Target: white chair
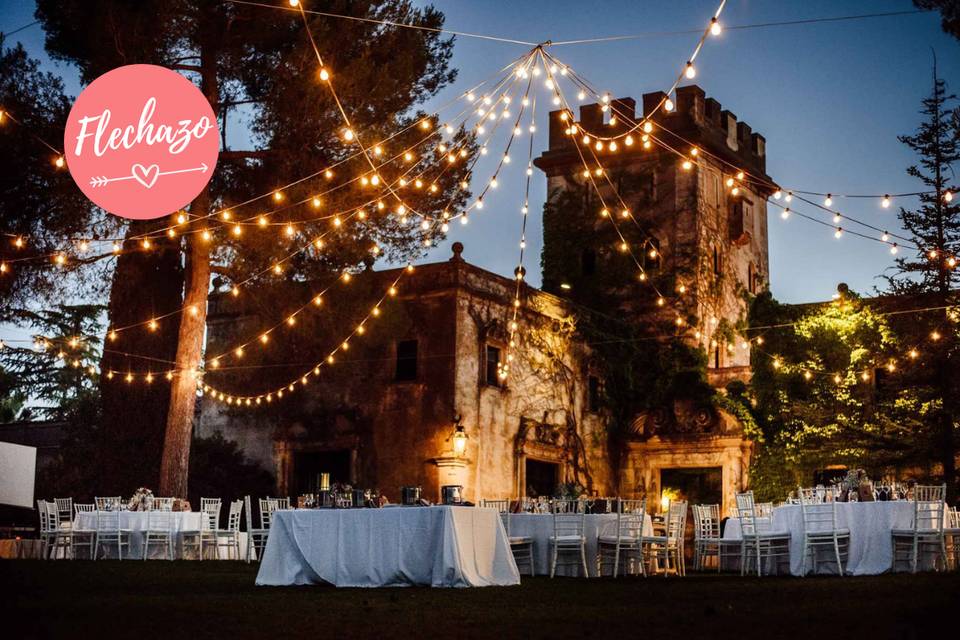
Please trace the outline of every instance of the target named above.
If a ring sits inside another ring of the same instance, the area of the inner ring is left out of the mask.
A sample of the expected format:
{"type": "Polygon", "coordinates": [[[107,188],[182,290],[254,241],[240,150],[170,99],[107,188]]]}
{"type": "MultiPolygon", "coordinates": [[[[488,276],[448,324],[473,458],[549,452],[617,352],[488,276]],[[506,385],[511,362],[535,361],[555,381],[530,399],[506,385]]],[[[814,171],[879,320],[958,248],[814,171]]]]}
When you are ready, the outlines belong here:
{"type": "Polygon", "coordinates": [[[806,576],[808,556],[812,561],[813,574],[817,574],[818,555],[817,551],[821,548],[831,551],[841,576],[845,575],[845,565],[842,551],[849,548],[850,530],[837,527],[837,502],[820,502],[815,490],[799,488],[800,504],[803,528],[802,561],[801,575],[806,576]]]}
{"type": "Polygon", "coordinates": [[[662,559],[665,575],[669,575],[671,571],[680,576],[685,576],[684,540],[687,506],[687,501],[671,501],[667,513],[666,530],[664,535],[642,536],[641,541],[645,558],[653,559],[659,564],[662,559]]]}
{"type": "Polygon", "coordinates": [[[73,499],[68,497],[69,498],[55,498],[54,501],[56,505],[58,519],[59,525],[61,529],[68,529],[72,526],[73,510],[73,499]]]}
{"type": "Polygon", "coordinates": [[[585,514],[582,508],[582,502],[575,500],[556,500],[552,503],[554,532],[549,539],[549,544],[552,551],[551,555],[550,578],[554,577],[557,564],[561,553],[577,553],[579,557],[579,563],[582,567],[584,577],[590,577],[586,557],[586,540],[584,533],[585,514]]]}
{"type": "Polygon", "coordinates": [[[916,574],[922,555],[934,555],[934,568],[938,570],[938,561],[941,559],[945,568],[947,559],[944,528],[946,484],[927,486],[919,485],[914,488],[913,507],[914,505],[913,524],[911,529],[894,529],[891,533],[893,548],[893,561],[892,570],[896,570],[897,560],[904,560],[910,563],[912,573],[916,574]]]}
{"type": "Polygon", "coordinates": [[[627,574],[631,573],[630,569],[639,564],[641,574],[646,576],[646,570],[643,555],[643,548],[641,542],[646,514],[646,500],[622,500],[618,498],[614,501],[617,517],[617,527],[615,535],[601,535],[598,539],[598,574],[603,575],[604,564],[612,559],[613,567],[612,575],[615,579],[619,573],[621,560],[625,560],[625,568],[627,574]]]}
{"type": "Polygon", "coordinates": [[[716,557],[716,567],[718,574],[722,569],[724,556],[738,556],[741,544],[739,540],[726,540],[721,537],[720,506],[716,504],[705,504],[703,505],[693,505],[695,548],[694,568],[701,571],[705,569],[709,558],[716,557]]]}
{"type": "Polygon", "coordinates": [[[95,497],[96,511],[118,510],[120,506],[123,502],[121,496],[107,497],[99,497],[95,497]]]}
{"type": "Polygon", "coordinates": [[[221,499],[201,498],[200,525],[200,530],[191,530],[182,532],[184,552],[188,548],[197,548],[199,560],[203,561],[204,555],[203,550],[204,544],[213,545],[215,552],[219,554],[218,536],[219,518],[221,507],[221,499]]]}
{"type": "Polygon", "coordinates": [[[239,538],[241,517],[244,504],[242,500],[231,501],[228,517],[227,528],[216,530],[217,557],[220,558],[220,548],[224,546],[227,548],[227,558],[230,559],[232,554],[232,559],[240,560],[240,545],[239,538]]]}
{"type": "MultiPolygon", "coordinates": [[[[269,534],[269,512],[267,518],[267,527],[254,528],[253,523],[251,499],[248,494],[244,499],[246,517],[247,539],[247,562],[250,563],[255,555],[259,562],[262,557],[262,552],[266,545],[269,534]]],[[[261,524],[263,521],[263,504],[264,500],[261,500],[261,524]]]]}
{"type": "Polygon", "coordinates": [[[950,514],[950,525],[945,531],[945,537],[949,537],[952,543],[948,548],[952,556],[953,565],[953,569],[960,570],[960,508],[954,507],[950,514]]]}
{"type": "Polygon", "coordinates": [[[59,527],[59,518],[56,503],[43,500],[37,500],[37,507],[40,520],[40,535],[43,559],[56,559],[62,549],[64,558],[68,557],[67,553],[70,548],[71,540],[70,531],[59,527]]]}
{"type": "Polygon", "coordinates": [[[772,531],[772,518],[759,517],[756,512],[753,491],[736,494],[736,500],[739,520],[741,527],[741,575],[745,575],[751,558],[756,561],[756,569],[758,577],[763,575],[763,565],[765,560],[772,561],[775,566],[785,558],[789,561],[789,549],[791,537],[790,532],[780,532],[772,531]]]}
{"type": "Polygon", "coordinates": [[[121,528],[121,512],[117,510],[109,511],[97,510],[97,529],[94,546],[94,561],[98,558],[101,547],[104,551],[111,546],[116,546],[118,559],[122,561],[124,547],[129,551],[131,545],[130,540],[132,532],[130,528],[121,528]]]}
{"type": "Polygon", "coordinates": [[[278,499],[272,498],[259,499],[261,529],[269,530],[272,523],[272,516],[273,512],[279,509],[279,503],[278,499]]]}
{"type": "Polygon", "coordinates": [[[533,551],[534,541],[531,536],[515,536],[511,530],[511,521],[510,500],[485,500],[481,503],[483,507],[497,510],[503,523],[515,562],[518,566],[525,565],[529,567],[529,575],[534,576],[535,568],[533,551]]]}
{"type": "Polygon", "coordinates": [[[159,511],[172,511],[176,499],[172,497],[158,497],[154,496],[151,509],[159,511]]]}
{"type": "Polygon", "coordinates": [[[170,511],[154,509],[147,513],[147,528],[144,534],[142,557],[144,561],[149,557],[149,551],[151,544],[163,544],[168,560],[174,560],[174,514],[170,511]]]}
{"type": "MultiPolygon", "coordinates": [[[[282,510],[290,509],[290,497],[285,497],[283,498],[272,498],[277,504],[276,509],[284,509],[282,510]]],[[[352,493],[350,497],[352,505],[352,493]]]]}
{"type": "Polygon", "coordinates": [[[80,516],[81,513],[93,513],[95,508],[94,504],[78,504],[73,504],[74,516],[71,527],[71,554],[72,558],[77,558],[77,547],[87,547],[87,558],[93,559],[96,536],[96,521],[95,516],[88,519],[86,523],[82,524],[80,516]]]}

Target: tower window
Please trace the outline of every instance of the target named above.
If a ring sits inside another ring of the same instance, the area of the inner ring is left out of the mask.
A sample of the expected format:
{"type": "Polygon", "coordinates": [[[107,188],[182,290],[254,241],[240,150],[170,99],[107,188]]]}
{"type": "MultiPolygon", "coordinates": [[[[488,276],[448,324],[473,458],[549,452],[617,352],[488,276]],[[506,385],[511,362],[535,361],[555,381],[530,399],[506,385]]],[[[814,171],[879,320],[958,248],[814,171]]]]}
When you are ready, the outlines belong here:
{"type": "Polygon", "coordinates": [[[713,270],[715,275],[720,276],[723,272],[722,257],[718,248],[715,245],[713,248],[713,270]]]}
{"type": "Polygon", "coordinates": [[[396,349],[396,368],[395,379],[398,381],[413,381],[417,379],[418,340],[404,340],[397,342],[396,349]]]}
{"type": "Polygon", "coordinates": [[[714,368],[719,369],[721,365],[721,350],[718,344],[714,349],[714,368]]]}
{"type": "Polygon", "coordinates": [[[487,385],[499,387],[503,385],[499,376],[499,368],[501,353],[500,348],[492,345],[485,345],[484,381],[487,385]]]}
{"type": "Polygon", "coordinates": [[[596,254],[592,249],[586,248],[581,251],[581,274],[585,276],[591,276],[595,274],[596,270],[596,254]]]}

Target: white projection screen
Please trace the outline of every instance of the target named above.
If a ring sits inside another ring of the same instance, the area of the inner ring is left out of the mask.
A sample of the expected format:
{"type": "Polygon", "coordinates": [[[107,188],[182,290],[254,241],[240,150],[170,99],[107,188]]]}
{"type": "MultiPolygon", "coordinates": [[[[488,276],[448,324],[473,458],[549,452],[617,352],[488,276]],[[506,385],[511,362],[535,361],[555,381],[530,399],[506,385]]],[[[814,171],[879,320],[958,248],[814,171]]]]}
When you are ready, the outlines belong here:
{"type": "Polygon", "coordinates": [[[4,442],[0,442],[0,504],[29,508],[33,508],[36,466],[36,448],[4,442]]]}

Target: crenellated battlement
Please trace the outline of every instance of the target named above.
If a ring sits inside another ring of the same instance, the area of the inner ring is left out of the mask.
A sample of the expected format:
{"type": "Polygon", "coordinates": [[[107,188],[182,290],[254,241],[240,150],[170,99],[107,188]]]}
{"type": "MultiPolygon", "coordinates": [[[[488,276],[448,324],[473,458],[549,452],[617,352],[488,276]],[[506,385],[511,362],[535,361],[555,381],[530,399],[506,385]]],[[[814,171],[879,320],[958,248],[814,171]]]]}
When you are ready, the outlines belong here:
{"type": "MultiPolygon", "coordinates": [[[[699,86],[691,85],[677,88],[674,109],[670,112],[658,107],[667,97],[662,91],[644,94],[642,98],[642,114],[637,113],[636,101],[629,97],[610,100],[610,109],[605,112],[601,103],[580,105],[577,124],[590,135],[607,137],[622,135],[634,128],[644,114],[653,114],[650,118],[656,128],[651,134],[666,144],[676,148],[684,148],[686,140],[749,172],[766,175],[766,156],[765,139],[761,134],[753,132],[749,124],[739,121],[736,115],[723,107],[717,100],[708,97],[699,86]]],[[[580,142],[581,135],[572,136],[567,133],[571,123],[569,111],[564,121],[563,110],[550,112],[548,157],[553,152],[565,152],[580,142]]],[[[620,141],[615,152],[607,146],[597,152],[603,157],[617,153],[641,153],[643,148],[638,142],[642,132],[638,130],[633,136],[637,140],[629,149],[620,141]]]]}

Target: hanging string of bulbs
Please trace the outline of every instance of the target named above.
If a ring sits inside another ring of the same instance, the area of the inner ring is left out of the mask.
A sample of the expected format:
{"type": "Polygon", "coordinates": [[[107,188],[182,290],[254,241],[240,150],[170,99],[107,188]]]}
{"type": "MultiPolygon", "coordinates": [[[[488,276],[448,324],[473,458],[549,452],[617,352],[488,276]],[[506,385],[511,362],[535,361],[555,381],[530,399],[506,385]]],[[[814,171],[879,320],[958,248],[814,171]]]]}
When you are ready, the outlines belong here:
{"type": "MultiPolygon", "coordinates": [[[[655,129],[653,122],[646,122],[642,139],[644,148],[649,149],[654,142],[660,147],[673,153],[681,159],[682,169],[689,170],[698,164],[697,157],[701,153],[731,170],[724,182],[732,195],[736,196],[744,185],[754,186],[772,193],[772,200],[768,195],[767,200],[782,210],[781,218],[788,219],[791,213],[797,213],[800,217],[831,227],[836,238],[842,237],[844,233],[880,242],[888,246],[894,256],[902,248],[907,247],[925,251],[909,238],[832,209],[833,197],[881,197],[861,194],[831,196],[827,193],[823,206],[796,193],[805,193],[798,190],[786,190],[761,176],[757,176],[708,151],[699,149],[696,145],[671,129],[657,128],[688,146],[689,152],[685,153],[677,149],[653,133],[655,129]],[[833,221],[832,225],[798,212],[795,207],[786,207],[777,202],[783,199],[789,204],[794,198],[831,214],[833,221]],[[846,222],[879,232],[879,237],[856,232],[842,225],[846,222]]],[[[581,91],[589,91],[601,101],[606,100],[603,106],[612,109],[612,119],[618,116],[629,121],[633,116],[619,111],[615,102],[611,101],[608,94],[601,95],[583,78],[571,70],[568,78],[582,87],[581,91]]],[[[616,142],[605,145],[598,141],[591,149],[589,135],[583,137],[584,148],[589,150],[617,152],[616,142]]],[[[934,192],[913,192],[882,196],[881,207],[888,208],[893,197],[929,194],[934,192]]],[[[936,251],[926,251],[931,259],[942,257],[949,268],[954,268],[958,259],[954,256],[939,256],[936,251]]],[[[574,123],[568,130],[568,134],[577,134],[583,130],[579,123],[574,123]]],[[[953,200],[952,192],[946,191],[943,196],[946,203],[953,200]]],[[[630,138],[625,146],[630,146],[634,143],[630,138]]]]}
{"type": "MultiPolygon", "coordinates": [[[[279,323],[260,334],[256,341],[262,344],[266,344],[272,331],[279,327],[284,325],[291,326],[295,324],[297,315],[302,312],[305,308],[309,307],[311,303],[308,303],[288,316],[284,321],[279,323]]],[[[244,350],[249,344],[254,343],[253,338],[233,348],[218,355],[206,359],[205,362],[214,369],[219,367],[220,359],[226,355],[232,354],[238,357],[242,357],[244,350]]],[[[519,118],[508,141],[507,148],[502,157],[487,188],[496,187],[496,178],[505,163],[509,163],[509,147],[519,128],[519,118]]],[[[312,298],[312,303],[315,307],[322,303],[322,293],[312,298]]],[[[232,399],[235,396],[224,395],[223,392],[215,391],[215,397],[232,399]]],[[[349,282],[350,278],[349,271],[345,271],[342,276],[343,281],[349,282]]],[[[396,286],[391,286],[388,290],[388,295],[395,295],[396,290],[396,286]]],[[[128,372],[124,379],[130,380],[134,377],[132,373],[128,372]]],[[[444,233],[447,229],[445,220],[440,228],[444,233]]],[[[156,323],[152,322],[148,326],[155,330],[156,323]]],[[[481,201],[479,198],[475,205],[482,207],[481,201]]],[[[248,400],[253,401],[254,396],[245,396],[248,400]]],[[[491,100],[487,100],[485,104],[490,104],[491,100]]],[[[497,121],[498,124],[504,118],[500,118],[497,121]]],[[[296,383],[289,383],[287,388],[296,383]]],[[[526,105],[526,99],[524,99],[522,104],[526,105]]],[[[509,103],[509,96],[505,99],[509,103]]],[[[407,268],[412,271],[412,266],[407,268]]],[[[235,287],[234,292],[238,291],[235,287]]],[[[375,309],[372,313],[376,313],[375,309]]]]}
{"type": "MultiPolygon", "coordinates": [[[[245,201],[228,207],[217,208],[203,216],[192,216],[186,212],[180,212],[174,215],[170,225],[124,238],[94,238],[84,237],[67,239],[67,243],[73,246],[76,254],[86,254],[91,248],[110,242],[109,251],[86,259],[94,260],[122,253],[121,246],[123,242],[139,241],[138,246],[144,250],[149,250],[155,242],[165,236],[172,238],[178,235],[202,234],[207,238],[218,226],[227,226],[235,233],[239,226],[264,226],[264,215],[258,213],[242,220],[232,221],[233,211],[267,198],[272,199],[275,204],[283,200],[285,191],[308,180],[323,176],[329,181],[335,176],[334,169],[364,154],[358,150],[339,161],[280,187],[252,197],[245,201]],[[196,227],[194,231],[184,231],[183,226],[188,223],[196,224],[209,219],[216,221],[216,225],[196,227]]],[[[444,110],[466,98],[474,96],[475,91],[490,83],[491,79],[503,74],[493,88],[494,95],[510,79],[513,67],[524,62],[529,53],[517,58],[443,105],[434,113],[408,125],[372,146],[375,155],[380,156],[385,144],[391,140],[414,128],[424,129],[430,132],[414,144],[387,160],[382,166],[401,159],[406,162],[410,161],[416,148],[444,132],[451,133],[454,128],[448,123],[442,130],[431,125],[431,119],[438,118],[444,110]]],[[[0,274],[9,272],[15,262],[41,262],[50,261],[54,266],[63,267],[68,264],[72,252],[67,249],[60,249],[49,253],[5,260],[0,265],[0,274]]],[[[309,203],[316,208],[320,206],[320,197],[358,181],[375,186],[381,182],[375,166],[372,175],[359,176],[295,203],[300,204],[309,203]]],[[[4,233],[18,249],[26,247],[29,241],[21,234],[4,233]]],[[[467,104],[455,118],[455,122],[463,114],[469,112],[472,107],[467,104]]],[[[425,215],[408,206],[403,205],[407,211],[420,216],[425,215]]],[[[62,162],[57,162],[59,169],[66,165],[62,162]]],[[[422,182],[419,177],[410,183],[422,182]]]]}

